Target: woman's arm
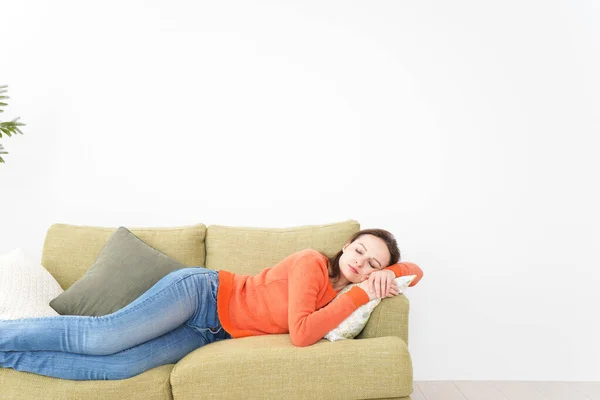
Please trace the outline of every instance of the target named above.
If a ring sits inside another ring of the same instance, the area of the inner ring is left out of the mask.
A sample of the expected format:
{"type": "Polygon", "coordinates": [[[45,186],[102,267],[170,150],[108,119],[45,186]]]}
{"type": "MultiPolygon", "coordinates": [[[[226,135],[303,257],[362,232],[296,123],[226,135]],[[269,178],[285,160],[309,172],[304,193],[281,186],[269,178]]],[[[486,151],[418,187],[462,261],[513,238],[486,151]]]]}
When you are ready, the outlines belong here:
{"type": "Polygon", "coordinates": [[[420,280],[423,276],[423,272],[419,266],[413,263],[407,262],[399,262],[401,263],[394,264],[383,269],[386,270],[390,270],[395,273],[395,277],[405,276],[412,275],[416,275],[416,278],[411,282],[410,287],[415,286],[420,280]]]}
{"type": "Polygon", "coordinates": [[[368,275],[363,277],[363,281],[368,280],[368,292],[370,293],[374,292],[377,297],[390,297],[397,294],[394,289],[393,281],[396,277],[412,275],[416,275],[415,279],[414,279],[409,286],[415,286],[423,276],[423,272],[416,264],[407,262],[402,262],[387,267],[379,271],[375,271],[368,275]]]}
{"type": "Polygon", "coordinates": [[[322,308],[317,309],[319,298],[322,298],[329,284],[329,278],[326,264],[311,262],[303,263],[301,258],[292,268],[289,274],[288,289],[289,293],[288,320],[290,335],[293,344],[297,346],[306,346],[311,345],[323,338],[325,334],[336,327],[359,307],[369,301],[369,297],[363,289],[355,287],[322,308]]]}

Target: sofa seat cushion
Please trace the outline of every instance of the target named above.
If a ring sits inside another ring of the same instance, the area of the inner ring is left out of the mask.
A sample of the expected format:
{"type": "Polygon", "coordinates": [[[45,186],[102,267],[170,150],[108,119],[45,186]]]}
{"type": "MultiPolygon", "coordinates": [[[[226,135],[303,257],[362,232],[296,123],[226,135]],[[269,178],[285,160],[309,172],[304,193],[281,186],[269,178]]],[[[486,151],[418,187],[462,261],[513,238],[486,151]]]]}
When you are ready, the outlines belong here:
{"type": "Polygon", "coordinates": [[[322,225],[301,226],[288,228],[252,228],[212,225],[207,228],[206,239],[206,267],[215,270],[225,270],[239,274],[252,275],[257,274],[265,268],[274,266],[286,257],[298,251],[310,248],[323,252],[329,257],[334,256],[343,246],[352,235],[360,230],[359,222],[352,220],[342,222],[322,225]]]}
{"type": "MultiPolygon", "coordinates": [[[[109,228],[60,224],[54,224],[49,229],[46,236],[42,257],[42,264],[55,278],[65,290],[81,277],[95,261],[116,228],[109,228]]],[[[191,226],[167,228],[130,228],[131,232],[148,245],[187,266],[205,266],[205,252],[204,241],[206,233],[206,226],[202,224],[191,226]]]]}
{"type": "Polygon", "coordinates": [[[336,400],[395,398],[409,396],[412,392],[412,366],[406,343],[399,338],[393,336],[356,340],[346,340],[333,343],[325,340],[308,347],[294,347],[287,334],[258,336],[226,340],[210,344],[194,351],[176,364],[170,377],[174,400],[199,398],[206,399],[323,399],[336,400]]]}
{"type": "Polygon", "coordinates": [[[169,364],[152,369],[132,378],[121,380],[91,381],[78,381],[58,379],[10,369],[0,368],[0,399],[5,400],[39,399],[50,400],[81,399],[94,400],[172,400],[170,381],[170,374],[174,364],[169,364]]]}

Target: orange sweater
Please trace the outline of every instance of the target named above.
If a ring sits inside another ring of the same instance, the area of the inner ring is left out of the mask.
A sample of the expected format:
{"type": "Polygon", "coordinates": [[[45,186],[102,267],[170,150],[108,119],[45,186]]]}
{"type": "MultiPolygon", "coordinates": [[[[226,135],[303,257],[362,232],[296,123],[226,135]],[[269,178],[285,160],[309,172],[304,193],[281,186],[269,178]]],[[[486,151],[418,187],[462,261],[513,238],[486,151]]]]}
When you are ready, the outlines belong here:
{"type": "MultiPolygon", "coordinates": [[[[290,333],[292,343],[297,346],[307,346],[317,342],[338,325],[359,307],[369,301],[367,293],[356,286],[332,302],[337,294],[330,284],[327,258],[317,251],[308,249],[291,255],[273,267],[265,269],[255,276],[238,275],[227,271],[219,271],[219,288],[217,298],[218,313],[222,326],[234,338],[257,335],[290,333]]],[[[402,263],[388,267],[398,276],[412,274],[418,275],[412,285],[416,284],[423,274],[416,264],[402,263]]]]}

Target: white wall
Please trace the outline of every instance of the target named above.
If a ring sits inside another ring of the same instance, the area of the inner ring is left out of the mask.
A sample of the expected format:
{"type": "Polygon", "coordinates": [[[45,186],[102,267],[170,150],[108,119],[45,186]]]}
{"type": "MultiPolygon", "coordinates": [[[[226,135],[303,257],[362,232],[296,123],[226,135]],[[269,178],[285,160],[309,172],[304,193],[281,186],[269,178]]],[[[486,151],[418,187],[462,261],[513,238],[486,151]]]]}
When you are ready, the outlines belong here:
{"type": "Polygon", "coordinates": [[[418,262],[427,274],[421,284],[409,290],[411,305],[410,345],[416,379],[600,380],[600,329],[598,309],[600,194],[597,181],[600,90],[600,11],[593,1],[430,2],[370,1],[106,1],[102,2],[1,0],[0,5],[0,83],[9,84],[10,104],[2,118],[23,117],[25,135],[1,140],[10,153],[0,168],[0,253],[19,246],[39,258],[46,228],[54,222],[110,226],[170,226],[196,223],[280,227],[358,219],[364,227],[384,227],[398,235],[404,259],[418,262]]]}

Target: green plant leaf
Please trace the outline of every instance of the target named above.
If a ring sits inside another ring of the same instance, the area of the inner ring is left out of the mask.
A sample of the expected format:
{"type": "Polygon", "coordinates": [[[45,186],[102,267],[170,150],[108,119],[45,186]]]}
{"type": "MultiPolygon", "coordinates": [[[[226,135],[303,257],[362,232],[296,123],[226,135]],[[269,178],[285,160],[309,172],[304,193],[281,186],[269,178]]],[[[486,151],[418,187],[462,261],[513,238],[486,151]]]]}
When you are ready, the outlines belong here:
{"type": "MultiPolygon", "coordinates": [[[[1,143],[0,146],[0,154],[8,154],[8,152],[6,152],[1,143]]],[[[0,155],[0,163],[5,163],[2,157],[0,155]]]]}
{"type": "MultiPolygon", "coordinates": [[[[0,131],[1,131],[9,137],[11,137],[11,133],[9,129],[4,127],[0,126],[0,131]]],[[[1,139],[1,135],[0,137],[1,139]]]]}
{"type": "MultiPolygon", "coordinates": [[[[19,117],[12,120],[4,122],[0,122],[0,139],[5,135],[9,137],[15,134],[23,135],[23,132],[18,128],[21,126],[25,126],[25,124],[19,122],[19,117]]],[[[4,95],[7,91],[7,85],[0,85],[0,113],[5,111],[1,108],[7,106],[6,100],[9,96],[4,95]]],[[[8,153],[0,143],[0,154],[8,154],[8,153]]],[[[5,160],[0,156],[0,163],[5,163],[5,160]]]]}

